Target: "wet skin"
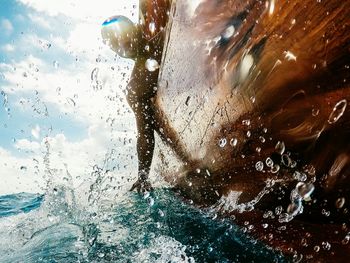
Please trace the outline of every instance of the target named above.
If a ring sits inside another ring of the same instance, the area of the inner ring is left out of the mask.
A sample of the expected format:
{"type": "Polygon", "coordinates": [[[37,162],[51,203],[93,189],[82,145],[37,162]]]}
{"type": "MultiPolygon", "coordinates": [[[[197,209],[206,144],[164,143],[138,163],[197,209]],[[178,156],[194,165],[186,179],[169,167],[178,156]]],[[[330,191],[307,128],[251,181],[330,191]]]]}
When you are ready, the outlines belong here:
{"type": "MultiPolygon", "coordinates": [[[[127,100],[135,115],[137,130],[137,145],[138,167],[138,179],[129,190],[133,191],[135,189],[139,192],[151,191],[152,187],[148,180],[151,165],[154,151],[155,140],[154,135],[155,131],[159,131],[159,127],[158,123],[155,119],[155,108],[153,102],[154,97],[156,93],[159,72],[159,68],[146,68],[146,62],[148,58],[160,64],[163,49],[166,23],[168,19],[167,11],[170,9],[170,1],[164,0],[140,1],[140,23],[136,28],[134,36],[130,44],[135,50],[135,56],[131,58],[136,62],[127,87],[127,100]]],[[[161,135],[161,138],[165,137],[161,135]]]]}

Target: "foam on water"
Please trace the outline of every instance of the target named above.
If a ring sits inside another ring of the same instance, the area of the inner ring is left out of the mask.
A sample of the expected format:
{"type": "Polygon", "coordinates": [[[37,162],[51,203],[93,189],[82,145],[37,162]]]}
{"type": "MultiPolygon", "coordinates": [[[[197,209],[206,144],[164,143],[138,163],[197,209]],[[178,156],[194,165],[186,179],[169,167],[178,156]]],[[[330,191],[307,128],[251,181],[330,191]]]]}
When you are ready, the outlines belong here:
{"type": "Polygon", "coordinates": [[[89,209],[72,201],[72,191],[63,187],[55,187],[56,193],[47,194],[40,208],[24,213],[0,218],[0,262],[139,262],[263,262],[270,261],[283,262],[283,258],[255,241],[248,238],[237,228],[228,221],[212,220],[212,215],[198,210],[185,204],[175,196],[171,190],[164,188],[158,189],[148,197],[154,199],[154,204],[150,207],[149,200],[135,193],[126,192],[109,203],[105,198],[96,209],[89,209]]]}

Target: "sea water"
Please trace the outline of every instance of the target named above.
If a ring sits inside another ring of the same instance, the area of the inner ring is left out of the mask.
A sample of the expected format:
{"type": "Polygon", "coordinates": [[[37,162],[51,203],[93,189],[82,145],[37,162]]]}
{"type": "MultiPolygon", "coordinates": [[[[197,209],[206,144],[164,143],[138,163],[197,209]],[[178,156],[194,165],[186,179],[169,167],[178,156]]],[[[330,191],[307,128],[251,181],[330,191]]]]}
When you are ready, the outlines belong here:
{"type": "Polygon", "coordinates": [[[90,207],[81,207],[73,201],[74,197],[68,188],[60,187],[53,192],[42,195],[27,194],[23,193],[4,196],[0,197],[0,263],[29,262],[157,262],[161,263],[166,262],[286,262],[282,256],[246,235],[231,221],[215,218],[207,211],[201,211],[187,204],[177,197],[171,189],[165,187],[156,189],[151,195],[142,196],[134,192],[126,192],[112,201],[104,200],[97,210],[92,211],[90,207]]]}

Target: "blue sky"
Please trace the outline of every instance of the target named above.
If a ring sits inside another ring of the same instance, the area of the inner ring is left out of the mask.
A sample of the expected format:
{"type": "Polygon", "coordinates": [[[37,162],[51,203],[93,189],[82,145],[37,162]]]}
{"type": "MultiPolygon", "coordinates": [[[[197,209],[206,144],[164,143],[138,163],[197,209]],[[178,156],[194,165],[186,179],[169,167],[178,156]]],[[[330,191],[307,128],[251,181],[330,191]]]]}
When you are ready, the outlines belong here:
{"type": "MultiPolygon", "coordinates": [[[[73,22],[71,18],[59,15],[54,19],[47,18],[44,12],[36,12],[34,9],[16,1],[2,1],[0,11],[0,19],[4,33],[0,40],[0,44],[3,48],[0,53],[0,59],[1,63],[15,66],[15,64],[30,56],[37,58],[45,62],[48,68],[41,67],[36,69],[45,72],[49,72],[55,70],[59,61],[63,61],[62,66],[69,68],[74,68],[75,58],[60,47],[53,45],[50,40],[56,37],[67,38],[69,35],[69,27],[62,26],[62,21],[68,24],[73,22]],[[34,36],[32,45],[28,44],[26,40],[27,36],[34,36]],[[34,15],[41,19],[38,23],[34,15]],[[47,21],[47,26],[40,23],[47,21]],[[5,48],[9,49],[14,48],[13,52],[5,48]],[[21,43],[27,43],[23,46],[21,43]],[[51,28],[55,28],[54,32],[51,28]],[[57,61],[56,65],[53,61],[57,61]]],[[[64,133],[68,139],[75,140],[81,139],[86,136],[86,126],[73,116],[62,113],[53,105],[41,100],[41,95],[34,90],[30,90],[19,94],[4,93],[7,95],[7,101],[1,111],[0,115],[2,122],[0,130],[0,146],[10,150],[13,154],[17,154],[13,141],[17,138],[25,138],[29,140],[34,140],[31,131],[37,124],[45,134],[54,135],[58,133],[64,133]],[[17,103],[21,97],[31,101],[25,110],[18,109],[17,103]]],[[[0,81],[0,85],[11,85],[3,77],[0,81]]],[[[25,74],[30,74],[23,70],[22,78],[25,83],[25,74]]],[[[52,87],[53,92],[56,92],[56,88],[52,87]]],[[[3,94],[2,99],[4,103],[5,98],[3,94]]]]}
{"type": "Polygon", "coordinates": [[[68,165],[80,178],[84,171],[83,167],[95,163],[102,162],[106,152],[112,149],[120,149],[119,158],[132,154],[132,146],[122,148],[126,141],[134,139],[135,131],[133,116],[126,103],[122,92],[133,64],[129,61],[118,57],[103,44],[100,38],[100,26],[106,18],[119,14],[126,15],[136,22],[137,16],[136,1],[122,0],[118,1],[110,0],[93,1],[73,0],[48,1],[43,0],[0,0],[0,30],[2,34],[0,40],[0,163],[1,175],[0,194],[24,191],[38,192],[45,183],[44,168],[38,172],[33,159],[42,160],[45,153],[45,141],[50,143],[52,167],[59,169],[68,165]],[[27,166],[25,177],[20,175],[19,167],[27,166]],[[99,89],[94,89],[94,84],[97,80],[100,85],[99,89]],[[99,73],[91,80],[92,71],[99,73]]]}

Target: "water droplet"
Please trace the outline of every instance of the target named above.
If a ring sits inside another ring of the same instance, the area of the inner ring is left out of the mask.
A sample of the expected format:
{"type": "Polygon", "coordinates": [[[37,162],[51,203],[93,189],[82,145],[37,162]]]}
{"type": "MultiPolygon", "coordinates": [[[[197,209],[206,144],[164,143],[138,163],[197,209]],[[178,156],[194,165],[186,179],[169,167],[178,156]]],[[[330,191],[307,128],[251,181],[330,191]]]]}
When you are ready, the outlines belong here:
{"type": "Polygon", "coordinates": [[[251,54],[247,54],[243,59],[240,65],[240,80],[243,81],[246,79],[250,71],[253,66],[254,62],[254,59],[252,55],[251,54]]]}
{"type": "Polygon", "coordinates": [[[285,149],[285,145],[283,141],[281,142],[282,141],[278,141],[275,147],[276,152],[281,155],[284,153],[285,149]]]}
{"type": "Polygon", "coordinates": [[[292,52],[288,51],[284,51],[283,54],[285,55],[285,59],[287,59],[289,61],[296,61],[297,58],[292,52]]]}
{"type": "Polygon", "coordinates": [[[291,165],[292,161],[290,157],[286,154],[283,154],[281,160],[283,165],[287,167],[289,167],[291,165]]]}
{"type": "Polygon", "coordinates": [[[232,25],[229,26],[223,31],[222,36],[224,39],[228,39],[232,37],[235,32],[235,27],[232,25]]]}
{"type": "Polygon", "coordinates": [[[275,213],[276,215],[280,215],[281,214],[283,209],[282,206],[277,206],[275,209],[275,213]]]}
{"type": "Polygon", "coordinates": [[[145,66],[148,71],[152,72],[156,71],[159,67],[159,66],[158,62],[154,59],[147,59],[145,63],[145,66]]]}
{"type": "Polygon", "coordinates": [[[258,171],[262,171],[264,167],[264,165],[262,161],[258,161],[255,165],[255,169],[258,171]]]}
{"type": "Polygon", "coordinates": [[[281,213],[283,214],[279,215],[278,221],[281,223],[285,223],[290,222],[293,218],[292,216],[287,213],[281,213]]]}
{"type": "Polygon", "coordinates": [[[76,106],[76,102],[71,98],[66,98],[66,99],[68,103],[69,104],[74,107],[76,106]]]}
{"type": "Polygon", "coordinates": [[[344,113],[347,106],[347,100],[344,99],[344,100],[339,101],[334,107],[332,112],[329,117],[328,122],[329,124],[333,124],[339,120],[344,113]]]}
{"type": "Polygon", "coordinates": [[[93,89],[96,90],[100,89],[103,87],[100,84],[100,82],[98,78],[99,78],[99,67],[98,69],[97,67],[93,69],[91,73],[91,81],[93,89]]]}
{"type": "Polygon", "coordinates": [[[262,143],[265,143],[266,140],[265,139],[263,136],[260,136],[259,139],[262,143]]]}
{"type": "Polygon", "coordinates": [[[325,250],[330,250],[331,246],[332,245],[328,242],[322,242],[322,248],[325,250]]]}
{"type": "Polygon", "coordinates": [[[338,198],[335,203],[336,208],[340,209],[344,206],[345,202],[345,198],[343,197],[339,198],[338,198]]]}
{"type": "Polygon", "coordinates": [[[313,184],[311,183],[307,183],[299,182],[296,186],[296,190],[297,192],[304,200],[310,197],[310,196],[313,192],[315,188],[313,184]]]}
{"type": "Polygon", "coordinates": [[[295,202],[297,203],[292,203],[288,206],[287,211],[287,212],[289,215],[293,216],[297,215],[300,211],[302,206],[301,202],[295,202]]]}
{"type": "Polygon", "coordinates": [[[158,212],[159,216],[164,217],[165,215],[163,211],[159,209],[158,212]]]}
{"type": "Polygon", "coordinates": [[[319,252],[320,251],[320,247],[318,246],[314,246],[314,250],[315,252],[319,252]]]}
{"type": "Polygon", "coordinates": [[[59,62],[55,60],[54,62],[53,60],[53,65],[55,69],[58,69],[59,67],[59,62]]]}
{"type": "Polygon", "coordinates": [[[248,130],[246,134],[248,138],[251,137],[251,132],[249,131],[248,130]]]}
{"type": "Polygon", "coordinates": [[[149,29],[152,35],[155,31],[156,29],[156,26],[154,22],[150,22],[152,23],[149,23],[149,29]]]}
{"type": "Polygon", "coordinates": [[[264,229],[268,228],[269,225],[266,223],[264,224],[262,224],[262,225],[264,229]]]}
{"type": "Polygon", "coordinates": [[[344,238],[342,241],[342,244],[345,245],[349,243],[350,239],[350,234],[348,233],[344,238]]]}
{"type": "Polygon", "coordinates": [[[212,176],[211,175],[208,169],[206,169],[206,173],[208,176],[212,176]]]}
{"type": "Polygon", "coordinates": [[[21,165],[20,170],[25,171],[27,170],[27,167],[26,166],[22,166],[21,165]]]}
{"type": "Polygon", "coordinates": [[[245,120],[243,120],[242,123],[244,125],[249,126],[251,123],[249,119],[245,120]]]}
{"type": "Polygon", "coordinates": [[[307,175],[304,173],[300,173],[299,171],[295,171],[293,174],[293,178],[296,180],[303,182],[307,180],[307,175]]]}
{"type": "Polygon", "coordinates": [[[238,140],[236,138],[232,138],[230,141],[230,145],[234,147],[237,146],[238,140]]]}
{"type": "Polygon", "coordinates": [[[319,109],[317,109],[313,108],[312,111],[312,116],[314,116],[314,117],[318,115],[319,113],[319,109]]]}
{"type": "Polygon", "coordinates": [[[49,213],[47,217],[48,219],[51,223],[55,221],[55,217],[50,214],[49,213]]]}
{"type": "Polygon", "coordinates": [[[56,91],[58,94],[59,96],[61,92],[61,87],[58,87],[57,86],[56,91]]]}
{"type": "Polygon", "coordinates": [[[290,167],[293,168],[295,168],[297,166],[297,162],[293,160],[292,161],[290,167]]]}
{"type": "Polygon", "coordinates": [[[273,167],[274,162],[273,161],[270,157],[268,157],[265,162],[268,167],[273,167]]]}
{"type": "Polygon", "coordinates": [[[219,140],[219,145],[221,148],[225,147],[227,143],[227,139],[225,138],[223,138],[219,140]]]}
{"type": "Polygon", "coordinates": [[[325,209],[322,209],[321,214],[327,217],[330,215],[330,211],[326,211],[325,209]]]}
{"type": "Polygon", "coordinates": [[[274,164],[271,168],[271,172],[274,173],[278,173],[280,169],[280,166],[278,164],[274,164]]]}

